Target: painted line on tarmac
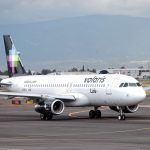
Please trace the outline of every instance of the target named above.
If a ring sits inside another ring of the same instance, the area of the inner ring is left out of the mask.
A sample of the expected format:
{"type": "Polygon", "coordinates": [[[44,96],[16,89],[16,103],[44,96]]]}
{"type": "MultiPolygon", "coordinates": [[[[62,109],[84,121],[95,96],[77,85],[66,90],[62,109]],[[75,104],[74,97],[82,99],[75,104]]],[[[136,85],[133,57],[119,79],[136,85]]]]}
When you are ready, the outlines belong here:
{"type": "Polygon", "coordinates": [[[146,108],[150,108],[150,105],[139,105],[139,107],[146,108]]]}
{"type": "Polygon", "coordinates": [[[24,150],[22,149],[17,149],[5,148],[0,148],[0,150],[24,150]]]}
{"type": "Polygon", "coordinates": [[[78,114],[90,111],[88,110],[83,110],[85,111],[80,111],[69,113],[69,115],[67,116],[74,118],[79,118],[78,115],[78,114]]]}
{"type": "MultiPolygon", "coordinates": [[[[80,118],[78,114],[86,112],[89,112],[90,110],[89,108],[88,110],[78,111],[69,113],[69,115],[67,116],[74,118],[80,118]]],[[[108,109],[108,107],[104,107],[99,110],[104,110],[108,109]]]]}
{"type": "MultiPolygon", "coordinates": [[[[90,132],[82,133],[82,135],[89,135],[90,138],[90,135],[94,135],[105,134],[115,134],[130,133],[136,132],[149,131],[150,129],[150,128],[137,128],[137,129],[123,130],[109,131],[95,132],[90,132]]],[[[79,134],[78,133],[74,134],[75,133],[71,134],[73,133],[66,133],[68,134],[59,135],[54,137],[58,137],[63,136],[61,137],[67,136],[78,136],[79,134]]],[[[61,139],[63,138],[59,138],[61,139]]]]}
{"type": "Polygon", "coordinates": [[[133,132],[141,131],[150,130],[150,128],[138,128],[140,129],[136,129],[126,130],[120,130],[112,132],[107,132],[110,133],[127,133],[130,132],[128,133],[133,132]]]}
{"type": "MultiPolygon", "coordinates": [[[[67,133],[60,135],[61,134],[57,135],[56,135],[50,140],[53,141],[62,141],[69,140],[67,141],[74,140],[86,141],[93,140],[101,140],[103,139],[88,138],[89,137],[91,136],[89,135],[94,135],[107,134],[111,134],[112,138],[110,139],[114,139],[113,138],[112,134],[116,134],[129,133],[137,132],[148,131],[150,130],[150,128],[136,128],[138,129],[124,130],[108,131],[104,132],[106,131],[102,132],[104,131],[100,132],[90,132],[80,133],[83,135],[87,135],[87,138],[79,138],[77,137],[81,135],[78,133],[67,133]],[[75,138],[70,138],[69,136],[73,136],[75,138]],[[65,137],[66,136],[68,137],[65,137]]],[[[30,138],[26,139],[13,139],[13,141],[20,140],[29,140],[33,141],[33,140],[37,141],[41,141],[42,138],[43,140],[47,140],[46,136],[45,139],[43,139],[41,136],[41,139],[36,139],[31,138],[29,139],[30,138]]],[[[14,149],[0,148],[0,150],[24,150],[22,149],[14,149]]],[[[7,138],[5,138],[5,140],[6,142],[6,139],[9,140],[11,139],[7,138]]],[[[1,137],[0,140],[2,140],[1,137]]],[[[106,140],[105,138],[104,140],[106,140]]],[[[108,140],[110,140],[109,138],[108,140]]],[[[4,141],[4,138],[3,139],[4,141]]],[[[12,142],[12,139],[11,140],[12,142]]]]}

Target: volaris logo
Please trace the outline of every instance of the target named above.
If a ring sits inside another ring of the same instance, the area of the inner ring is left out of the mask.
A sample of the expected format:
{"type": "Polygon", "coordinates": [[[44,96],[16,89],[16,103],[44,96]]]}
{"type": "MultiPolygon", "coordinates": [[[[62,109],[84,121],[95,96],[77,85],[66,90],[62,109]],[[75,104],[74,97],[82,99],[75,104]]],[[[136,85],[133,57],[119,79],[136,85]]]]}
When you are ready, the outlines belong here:
{"type": "Polygon", "coordinates": [[[12,49],[9,50],[9,55],[7,57],[8,64],[12,71],[12,73],[15,73],[15,67],[17,67],[19,62],[19,58],[18,54],[14,45],[12,45],[12,49]]]}

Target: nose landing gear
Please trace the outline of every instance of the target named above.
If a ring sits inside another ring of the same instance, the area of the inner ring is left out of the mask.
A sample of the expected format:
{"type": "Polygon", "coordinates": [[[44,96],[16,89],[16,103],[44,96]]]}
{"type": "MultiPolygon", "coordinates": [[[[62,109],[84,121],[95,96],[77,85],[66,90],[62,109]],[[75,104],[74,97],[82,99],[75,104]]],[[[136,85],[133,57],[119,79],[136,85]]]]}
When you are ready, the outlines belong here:
{"type": "Polygon", "coordinates": [[[121,107],[119,107],[119,112],[120,114],[118,116],[118,120],[125,120],[126,118],[125,113],[124,115],[123,108],[121,107]]]}

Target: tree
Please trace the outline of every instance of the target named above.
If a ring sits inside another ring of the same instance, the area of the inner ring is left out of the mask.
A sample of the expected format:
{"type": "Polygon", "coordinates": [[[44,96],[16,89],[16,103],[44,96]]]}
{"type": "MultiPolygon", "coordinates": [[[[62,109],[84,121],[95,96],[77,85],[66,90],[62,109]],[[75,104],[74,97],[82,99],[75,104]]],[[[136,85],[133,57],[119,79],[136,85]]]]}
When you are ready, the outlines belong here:
{"type": "Polygon", "coordinates": [[[42,69],[41,74],[45,75],[56,72],[56,69],[51,70],[49,69],[42,69]]]}
{"type": "Polygon", "coordinates": [[[8,70],[5,70],[3,73],[3,75],[8,75],[8,70]]]}
{"type": "Polygon", "coordinates": [[[120,69],[125,69],[125,66],[121,66],[123,67],[120,67],[120,69]]]}
{"type": "Polygon", "coordinates": [[[80,72],[84,72],[85,70],[84,64],[80,70],[80,72]]]}
{"type": "Polygon", "coordinates": [[[32,73],[30,69],[29,69],[27,73],[28,75],[32,75],[32,73]]]}
{"type": "Polygon", "coordinates": [[[67,71],[71,72],[78,72],[78,69],[75,67],[74,67],[71,69],[67,71]]]}
{"type": "Polygon", "coordinates": [[[96,73],[96,69],[92,68],[94,69],[91,69],[87,68],[87,72],[91,72],[96,73]]]}
{"type": "Polygon", "coordinates": [[[96,69],[93,68],[91,71],[91,72],[96,73],[96,69]]]}
{"type": "Polygon", "coordinates": [[[140,69],[141,69],[145,68],[142,66],[137,67],[140,69]]]}
{"type": "Polygon", "coordinates": [[[52,73],[56,72],[56,69],[54,69],[51,71],[52,73]]]}
{"type": "Polygon", "coordinates": [[[50,71],[52,70],[47,69],[42,69],[41,74],[46,75],[52,72],[50,71]]]}

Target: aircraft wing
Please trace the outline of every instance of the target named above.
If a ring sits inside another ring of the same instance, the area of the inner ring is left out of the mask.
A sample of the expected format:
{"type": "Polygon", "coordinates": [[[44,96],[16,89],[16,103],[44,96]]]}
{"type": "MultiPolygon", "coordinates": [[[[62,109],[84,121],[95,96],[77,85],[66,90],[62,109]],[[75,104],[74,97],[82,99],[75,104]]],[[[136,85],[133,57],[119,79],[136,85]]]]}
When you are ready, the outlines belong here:
{"type": "Polygon", "coordinates": [[[9,83],[0,83],[0,86],[11,86],[13,84],[9,83]]]}
{"type": "Polygon", "coordinates": [[[75,97],[72,95],[51,95],[37,94],[24,93],[10,92],[0,92],[0,96],[7,96],[12,98],[15,97],[24,97],[36,99],[40,98],[44,100],[45,99],[57,99],[61,100],[65,102],[66,101],[75,101],[75,97]]]}

